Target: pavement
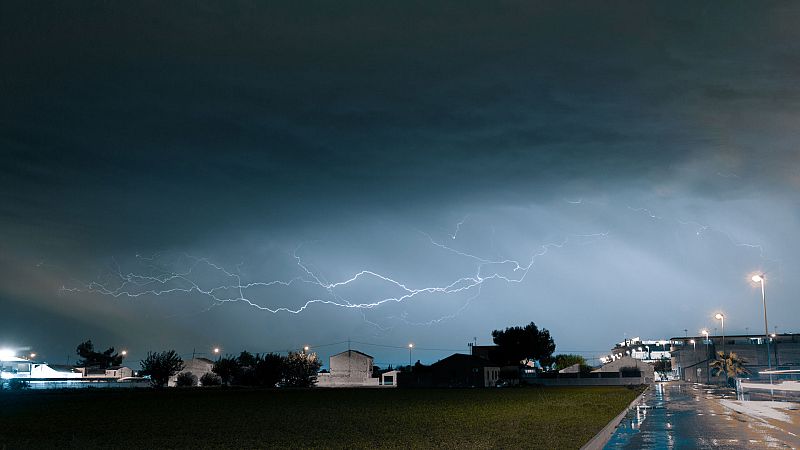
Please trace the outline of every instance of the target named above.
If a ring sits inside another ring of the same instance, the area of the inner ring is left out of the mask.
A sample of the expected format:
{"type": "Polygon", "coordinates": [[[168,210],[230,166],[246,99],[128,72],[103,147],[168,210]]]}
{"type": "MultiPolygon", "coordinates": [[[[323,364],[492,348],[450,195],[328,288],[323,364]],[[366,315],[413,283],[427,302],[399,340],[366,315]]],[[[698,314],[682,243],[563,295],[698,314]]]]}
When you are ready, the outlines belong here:
{"type": "Polygon", "coordinates": [[[800,405],[793,403],[765,402],[737,402],[734,390],[682,382],[655,383],[645,394],[638,405],[631,409],[605,447],[607,449],[642,449],[705,448],[738,449],[771,448],[800,448],[800,405]]]}

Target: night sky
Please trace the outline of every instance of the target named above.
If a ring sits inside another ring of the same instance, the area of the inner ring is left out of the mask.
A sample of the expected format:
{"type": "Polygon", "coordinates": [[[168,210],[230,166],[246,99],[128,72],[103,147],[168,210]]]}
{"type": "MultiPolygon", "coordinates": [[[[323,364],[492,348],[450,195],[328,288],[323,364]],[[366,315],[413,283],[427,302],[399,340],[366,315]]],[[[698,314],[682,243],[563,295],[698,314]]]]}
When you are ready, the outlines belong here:
{"type": "Polygon", "coordinates": [[[534,322],[551,330],[560,351],[597,355],[625,337],[668,338],[715,327],[714,312],[726,313],[726,333],[764,332],[760,293],[748,280],[753,272],[766,273],[770,326],[781,332],[799,331],[800,209],[800,4],[793,2],[479,2],[461,1],[148,2],[2,2],[0,10],[0,346],[36,350],[45,361],[63,362],[81,340],[127,348],[135,360],[150,350],[175,349],[184,354],[220,346],[225,352],[287,350],[310,344],[324,357],[347,348],[347,338],[382,365],[408,362],[407,342],[415,342],[414,359],[432,363],[473,341],[489,344],[491,329],[534,322]]]}

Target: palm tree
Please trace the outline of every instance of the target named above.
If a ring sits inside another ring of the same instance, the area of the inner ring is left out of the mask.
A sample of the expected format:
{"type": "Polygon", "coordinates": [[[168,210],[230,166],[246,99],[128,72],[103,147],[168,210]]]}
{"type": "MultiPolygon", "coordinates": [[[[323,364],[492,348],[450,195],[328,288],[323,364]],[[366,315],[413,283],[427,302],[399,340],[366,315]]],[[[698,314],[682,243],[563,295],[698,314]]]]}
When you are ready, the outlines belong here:
{"type": "Polygon", "coordinates": [[[712,375],[717,376],[722,373],[724,373],[726,377],[726,384],[730,384],[730,380],[734,379],[738,376],[749,372],[744,366],[745,360],[739,357],[733,352],[729,352],[727,355],[722,352],[717,352],[717,356],[720,358],[713,361],[710,365],[712,375]]]}

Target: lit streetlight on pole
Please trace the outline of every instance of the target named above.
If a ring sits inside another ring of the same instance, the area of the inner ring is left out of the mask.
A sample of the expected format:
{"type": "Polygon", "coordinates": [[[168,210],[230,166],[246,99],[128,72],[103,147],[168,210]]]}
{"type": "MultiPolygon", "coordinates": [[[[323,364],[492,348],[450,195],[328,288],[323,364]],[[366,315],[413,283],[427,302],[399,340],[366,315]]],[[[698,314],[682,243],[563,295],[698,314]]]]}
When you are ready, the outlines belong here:
{"type": "Polygon", "coordinates": [[[709,360],[709,334],[708,330],[704,329],[700,332],[705,336],[706,354],[707,376],[707,384],[710,384],[709,360]]]}
{"type": "Polygon", "coordinates": [[[770,335],[769,335],[767,315],[767,310],[765,294],[765,279],[764,275],[760,274],[756,274],[751,277],[752,281],[760,284],[761,291],[762,295],[762,300],[764,312],[765,336],[767,354],[768,358],[768,369],[770,373],[770,384],[772,384],[771,363],[771,356],[769,348],[770,335]]]}
{"type": "Polygon", "coordinates": [[[724,316],[722,313],[718,313],[717,313],[714,318],[721,321],[722,335],[722,358],[725,372],[726,386],[728,385],[728,369],[727,364],[728,360],[725,354],[725,341],[724,320],[724,316]]]}
{"type": "Polygon", "coordinates": [[[413,342],[408,344],[409,352],[409,366],[412,366],[412,350],[414,346],[413,342]]]}
{"type": "Polygon", "coordinates": [[[725,353],[725,341],[724,320],[725,316],[721,313],[717,313],[714,318],[721,321],[722,335],[722,350],[723,356],[725,353]]]}

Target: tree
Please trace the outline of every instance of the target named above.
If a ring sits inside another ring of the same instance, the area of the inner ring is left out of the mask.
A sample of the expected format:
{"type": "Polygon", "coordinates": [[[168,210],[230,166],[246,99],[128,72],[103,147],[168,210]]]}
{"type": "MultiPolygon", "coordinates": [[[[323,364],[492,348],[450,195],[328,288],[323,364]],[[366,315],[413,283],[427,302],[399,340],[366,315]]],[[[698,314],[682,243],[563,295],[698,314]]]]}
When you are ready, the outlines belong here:
{"type": "Polygon", "coordinates": [[[141,361],[142,375],[150,375],[151,383],[154,387],[162,388],[166,385],[170,377],[181,371],[184,366],[182,359],[174,350],[159,352],[148,352],[146,359],[141,361]]]}
{"type": "Polygon", "coordinates": [[[570,354],[559,354],[554,357],[555,366],[553,370],[558,371],[571,366],[575,364],[579,364],[583,366],[587,365],[584,357],[580,355],[570,354]]]}
{"type": "Polygon", "coordinates": [[[231,356],[225,356],[227,357],[220,358],[213,364],[212,371],[221,378],[222,384],[226,385],[230,385],[233,380],[238,376],[241,368],[237,359],[231,356]]]}
{"type": "Polygon", "coordinates": [[[504,330],[493,330],[492,335],[494,343],[498,346],[500,362],[509,365],[519,365],[531,361],[538,361],[542,366],[551,365],[551,358],[556,346],[547,329],[540,329],[532,322],[524,327],[511,327],[504,330]]]}
{"type": "Polygon", "coordinates": [[[296,352],[290,352],[286,358],[284,368],[282,385],[289,387],[311,387],[317,382],[317,374],[321,366],[321,364],[314,352],[309,354],[296,352]]]}
{"type": "Polygon", "coordinates": [[[207,372],[201,376],[199,381],[202,386],[218,386],[222,384],[221,378],[217,375],[211,372],[207,372]]]}
{"type": "Polygon", "coordinates": [[[78,363],[78,367],[105,369],[113,366],[117,366],[122,363],[123,357],[117,353],[115,351],[114,347],[111,347],[102,352],[95,351],[91,340],[88,340],[78,345],[75,352],[82,358],[78,363]]]}
{"type": "Polygon", "coordinates": [[[667,374],[671,369],[671,360],[663,356],[663,357],[654,364],[654,371],[661,374],[662,380],[667,378],[667,374]]]}
{"type": "Polygon", "coordinates": [[[717,352],[717,356],[720,358],[713,361],[710,365],[711,374],[714,376],[721,374],[726,374],[726,380],[728,384],[738,376],[750,372],[743,366],[747,361],[733,352],[729,352],[727,355],[722,352],[717,352]]]}
{"type": "Polygon", "coordinates": [[[177,375],[176,382],[176,386],[181,387],[192,387],[197,385],[198,380],[196,376],[191,372],[182,372],[177,375]]]}
{"type": "Polygon", "coordinates": [[[254,369],[254,377],[258,385],[269,387],[275,387],[282,379],[284,371],[285,362],[285,358],[279,354],[269,353],[262,357],[258,357],[254,369]]]}

